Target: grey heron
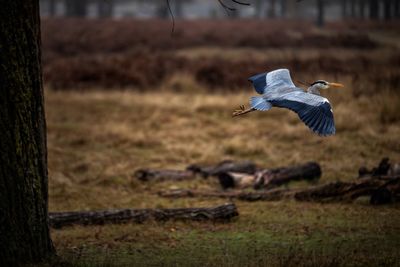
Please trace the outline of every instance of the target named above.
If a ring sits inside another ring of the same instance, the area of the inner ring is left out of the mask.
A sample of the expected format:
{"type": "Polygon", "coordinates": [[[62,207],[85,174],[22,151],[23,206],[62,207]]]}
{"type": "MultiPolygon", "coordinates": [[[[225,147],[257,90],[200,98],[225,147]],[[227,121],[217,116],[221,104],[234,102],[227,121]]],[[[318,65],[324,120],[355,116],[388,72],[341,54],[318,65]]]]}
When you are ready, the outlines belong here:
{"type": "Polygon", "coordinates": [[[234,117],[258,110],[259,111],[267,111],[273,107],[286,108],[296,112],[301,120],[315,133],[322,136],[327,136],[335,134],[335,127],[333,113],[331,106],[328,100],[320,95],[320,90],[324,90],[330,88],[334,88],[345,87],[339,83],[332,83],[322,80],[318,80],[311,84],[306,93],[302,88],[295,86],[292,80],[288,69],[279,69],[273,71],[255,75],[249,78],[253,85],[256,91],[261,96],[254,96],[250,98],[250,108],[246,109],[244,105],[240,106],[240,109],[234,111],[232,115],[234,117]]]}

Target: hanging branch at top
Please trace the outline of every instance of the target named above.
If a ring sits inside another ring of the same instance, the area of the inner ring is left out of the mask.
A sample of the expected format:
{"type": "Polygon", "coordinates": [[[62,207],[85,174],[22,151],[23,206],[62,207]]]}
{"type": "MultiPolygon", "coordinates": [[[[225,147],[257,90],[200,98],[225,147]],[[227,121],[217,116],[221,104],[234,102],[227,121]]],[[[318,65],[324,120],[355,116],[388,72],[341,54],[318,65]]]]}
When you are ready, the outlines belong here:
{"type": "MultiPolygon", "coordinates": [[[[218,1],[223,8],[227,11],[229,10],[230,11],[234,11],[237,9],[232,7],[231,7],[227,5],[222,1],[224,0],[218,0],[218,1]]],[[[243,2],[235,0],[229,0],[236,4],[241,5],[251,6],[250,5],[250,3],[243,2]]]]}
{"type": "Polygon", "coordinates": [[[234,11],[237,9],[227,6],[222,0],[218,0],[218,1],[223,8],[228,11],[228,10],[230,11],[234,11]]]}
{"type": "Polygon", "coordinates": [[[231,1],[240,5],[245,5],[250,6],[250,3],[243,2],[235,0],[231,0],[231,1]]]}
{"type": "Polygon", "coordinates": [[[167,5],[169,13],[170,13],[172,21],[172,23],[171,36],[174,32],[175,26],[175,20],[171,7],[169,0],[166,0],[167,5]]]}
{"type": "MultiPolygon", "coordinates": [[[[173,34],[175,29],[175,18],[173,14],[170,2],[170,0],[166,0],[167,8],[168,8],[168,12],[170,13],[172,21],[172,27],[171,34],[173,34]]],[[[218,0],[218,1],[223,8],[228,11],[234,11],[237,9],[232,7],[231,7],[227,5],[222,1],[224,0],[218,0]]],[[[232,1],[234,3],[239,5],[250,6],[250,3],[240,1],[236,0],[229,0],[232,1]]]]}

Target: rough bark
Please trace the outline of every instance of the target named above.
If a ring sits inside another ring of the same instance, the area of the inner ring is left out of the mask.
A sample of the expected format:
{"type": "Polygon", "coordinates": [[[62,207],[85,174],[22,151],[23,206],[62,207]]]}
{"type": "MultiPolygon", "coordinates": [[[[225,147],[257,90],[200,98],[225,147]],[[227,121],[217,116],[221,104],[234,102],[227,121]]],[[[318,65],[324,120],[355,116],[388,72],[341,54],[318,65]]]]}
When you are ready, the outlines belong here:
{"type": "Polygon", "coordinates": [[[247,191],[210,191],[188,190],[181,190],[161,191],[157,194],[162,197],[171,198],[194,197],[205,197],[232,198],[247,201],[256,201],[260,200],[269,201],[274,201],[292,197],[294,196],[295,191],[287,189],[273,189],[271,190],[265,190],[249,192],[247,191]]]}
{"type": "Polygon", "coordinates": [[[39,261],[53,253],[54,249],[50,238],[48,224],[48,205],[46,131],[40,59],[40,32],[39,1],[20,0],[6,1],[1,1],[0,16],[0,114],[0,159],[0,266],[12,266],[27,262],[39,261]]]}
{"type": "Polygon", "coordinates": [[[321,169],[318,163],[310,162],[305,164],[301,165],[271,169],[262,170],[258,171],[253,175],[236,173],[228,172],[223,172],[218,175],[219,181],[221,185],[224,189],[231,188],[241,188],[254,187],[255,189],[259,189],[263,188],[266,189],[271,188],[285,184],[294,181],[304,180],[313,181],[319,179],[321,175],[321,169]]]}
{"type": "Polygon", "coordinates": [[[180,181],[194,178],[195,177],[195,173],[191,171],[176,170],[158,169],[140,169],[135,172],[134,175],[136,178],[142,181],[160,181],[169,180],[180,181]]]}
{"type": "Polygon", "coordinates": [[[193,171],[193,172],[201,175],[204,177],[212,176],[216,176],[221,173],[232,172],[242,173],[253,174],[257,171],[257,167],[253,162],[249,161],[242,161],[238,162],[230,161],[223,161],[218,164],[213,166],[203,166],[196,164],[191,165],[187,167],[187,170],[193,171]]]}
{"type": "Polygon", "coordinates": [[[237,209],[235,205],[231,203],[209,208],[191,208],[169,209],[128,209],[114,210],[92,211],[64,212],[49,213],[51,227],[58,228],[73,225],[93,225],[129,223],[140,223],[152,219],[157,221],[174,220],[227,220],[238,215],[237,209]]]}
{"type": "Polygon", "coordinates": [[[273,169],[260,171],[257,176],[256,182],[254,186],[256,189],[265,188],[269,188],[282,185],[288,183],[292,181],[306,180],[311,181],[318,180],[321,176],[322,171],[318,163],[314,162],[309,162],[303,165],[299,165],[288,167],[284,167],[273,169]]]}

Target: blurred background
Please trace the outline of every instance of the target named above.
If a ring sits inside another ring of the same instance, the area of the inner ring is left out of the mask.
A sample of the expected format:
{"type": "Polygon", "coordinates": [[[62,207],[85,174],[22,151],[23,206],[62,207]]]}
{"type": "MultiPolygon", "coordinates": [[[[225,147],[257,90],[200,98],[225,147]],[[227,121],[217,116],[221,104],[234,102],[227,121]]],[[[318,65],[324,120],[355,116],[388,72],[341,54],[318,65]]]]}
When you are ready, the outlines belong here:
{"type": "Polygon", "coordinates": [[[173,25],[166,1],[136,1],[123,0],[81,1],[41,0],[43,22],[43,60],[46,85],[55,89],[86,89],[90,87],[115,88],[135,87],[143,90],[164,84],[173,77],[181,74],[208,88],[219,87],[232,90],[248,85],[247,77],[258,72],[284,66],[291,69],[293,74],[305,79],[316,70],[336,77],[352,79],[355,93],[374,91],[375,87],[364,89],[366,81],[381,88],[392,89],[398,87],[400,82],[398,70],[399,60],[397,35],[398,31],[399,1],[298,1],[294,0],[268,1],[250,1],[249,6],[232,3],[225,8],[217,1],[170,1],[171,11],[177,23],[173,25]]]}
{"type": "MultiPolygon", "coordinates": [[[[160,189],[191,189],[214,190],[220,187],[216,181],[200,179],[180,182],[142,183],[133,176],[134,171],[141,168],[185,169],[190,163],[215,164],[224,160],[250,160],[267,169],[317,160],[323,170],[320,183],[355,180],[359,166],[375,166],[383,156],[400,163],[400,1],[390,0],[263,0],[248,0],[248,6],[225,0],[169,0],[171,13],[165,0],[41,0],[42,28],[42,57],[48,130],[50,211],[119,208],[189,207],[219,204],[224,200],[212,198],[163,199],[156,194],[160,189]],[[325,138],[315,135],[291,111],[278,109],[231,118],[232,111],[256,94],[247,79],[252,75],[277,68],[288,68],[296,85],[321,79],[345,84],[345,88],[323,91],[334,109],[336,136],[325,138]]],[[[213,264],[241,262],[256,266],[259,259],[265,260],[264,247],[275,247],[271,257],[285,267],[287,245],[315,250],[328,247],[333,250],[323,252],[325,258],[349,262],[382,263],[388,257],[397,258],[399,249],[398,205],[373,209],[364,205],[339,205],[302,204],[294,202],[247,203],[236,200],[241,216],[234,224],[157,224],[133,226],[109,226],[102,228],[75,228],[53,232],[53,239],[60,254],[70,253],[79,259],[83,251],[95,258],[110,254],[121,255],[121,248],[129,248],[130,253],[120,257],[133,257],[133,262],[150,263],[185,263],[187,256],[213,267],[207,256],[213,255],[220,260],[213,264]],[[129,237],[120,239],[121,233],[129,237]]],[[[289,184],[292,188],[310,186],[302,181],[289,184]]],[[[321,265],[317,260],[316,266],[334,266],[330,260],[321,265]]]]}
{"type": "MultiPolygon", "coordinates": [[[[358,18],[383,19],[388,20],[399,17],[399,5],[398,1],[390,0],[352,0],[348,1],[342,0],[306,1],[300,5],[298,0],[251,0],[246,2],[250,4],[236,8],[229,16],[233,18],[284,18],[289,19],[309,18],[318,14],[326,10],[326,14],[322,14],[323,17],[331,21],[340,20],[347,18],[358,18]]],[[[121,18],[125,17],[140,18],[166,18],[170,16],[166,2],[162,0],[80,0],[41,0],[41,11],[44,16],[54,17],[55,16],[76,17],[99,18],[121,18]]],[[[227,15],[221,7],[215,5],[215,0],[177,0],[170,1],[171,9],[175,17],[185,19],[212,18],[226,18],[227,15]]]]}

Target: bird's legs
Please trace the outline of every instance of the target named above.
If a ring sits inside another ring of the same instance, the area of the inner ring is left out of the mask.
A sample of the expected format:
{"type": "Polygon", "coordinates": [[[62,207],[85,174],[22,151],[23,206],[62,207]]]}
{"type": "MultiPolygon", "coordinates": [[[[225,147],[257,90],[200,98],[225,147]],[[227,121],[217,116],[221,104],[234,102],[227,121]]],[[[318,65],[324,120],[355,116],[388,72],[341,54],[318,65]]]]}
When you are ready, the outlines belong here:
{"type": "Polygon", "coordinates": [[[239,109],[234,110],[233,114],[232,112],[232,117],[233,117],[245,114],[256,110],[254,108],[250,108],[246,109],[244,105],[241,105],[239,108],[239,109]]]}

